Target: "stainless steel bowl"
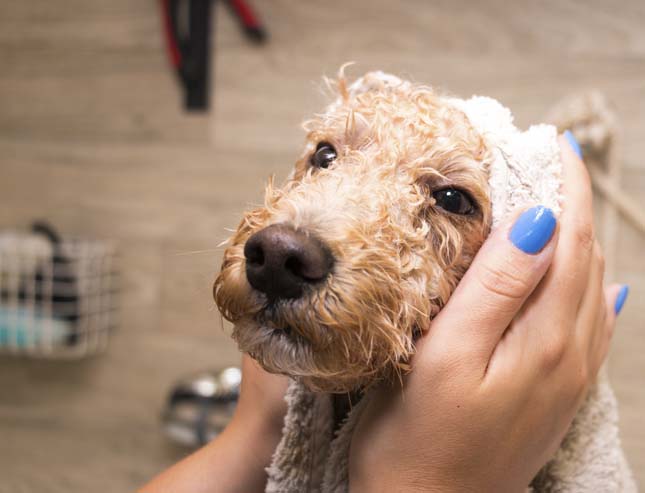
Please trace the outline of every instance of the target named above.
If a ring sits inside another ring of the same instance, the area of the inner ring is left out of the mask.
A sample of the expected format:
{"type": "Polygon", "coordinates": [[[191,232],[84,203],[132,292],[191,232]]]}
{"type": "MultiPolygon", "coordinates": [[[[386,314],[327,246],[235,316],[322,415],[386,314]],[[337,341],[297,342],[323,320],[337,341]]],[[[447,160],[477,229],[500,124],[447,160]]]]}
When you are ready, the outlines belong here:
{"type": "Polygon", "coordinates": [[[217,436],[225,427],[231,419],[238,402],[241,379],[241,370],[237,367],[228,367],[221,370],[202,372],[180,380],[173,387],[168,397],[167,404],[162,416],[165,433],[174,441],[183,445],[193,447],[203,445],[217,436]]]}

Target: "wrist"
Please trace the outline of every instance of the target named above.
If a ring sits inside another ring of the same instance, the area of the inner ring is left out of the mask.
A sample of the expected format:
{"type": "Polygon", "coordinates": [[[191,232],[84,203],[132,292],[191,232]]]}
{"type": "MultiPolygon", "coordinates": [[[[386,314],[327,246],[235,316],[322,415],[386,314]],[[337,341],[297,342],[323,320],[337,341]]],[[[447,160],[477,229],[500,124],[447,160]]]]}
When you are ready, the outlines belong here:
{"type": "Polygon", "coordinates": [[[362,478],[351,478],[349,493],[371,493],[377,491],[395,491],[401,493],[463,493],[468,490],[457,488],[453,485],[448,487],[434,483],[426,478],[419,482],[402,477],[393,477],[385,478],[381,475],[377,474],[373,474],[362,478]]]}
{"type": "Polygon", "coordinates": [[[272,453],[281,438],[284,419],[284,415],[277,415],[274,413],[263,412],[262,410],[241,408],[238,407],[229,426],[234,429],[236,434],[243,435],[252,442],[254,447],[261,446],[263,449],[266,445],[272,453]]]}
{"type": "Polygon", "coordinates": [[[417,462],[412,464],[402,460],[397,464],[372,464],[367,467],[358,467],[350,461],[350,493],[369,493],[381,491],[394,491],[402,493],[462,493],[486,491],[508,491],[503,488],[492,488],[483,484],[475,485],[472,478],[465,479],[456,475],[446,478],[444,474],[439,474],[426,464],[417,462]]]}

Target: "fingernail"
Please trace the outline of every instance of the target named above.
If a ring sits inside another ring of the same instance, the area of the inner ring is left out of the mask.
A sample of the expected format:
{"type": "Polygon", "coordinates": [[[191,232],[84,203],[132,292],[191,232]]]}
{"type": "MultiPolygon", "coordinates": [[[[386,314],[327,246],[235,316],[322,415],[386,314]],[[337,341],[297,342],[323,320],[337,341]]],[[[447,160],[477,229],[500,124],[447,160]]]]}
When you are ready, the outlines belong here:
{"type": "Polygon", "coordinates": [[[571,147],[581,160],[583,158],[581,149],[579,144],[575,137],[570,130],[566,130],[563,135],[564,135],[568,142],[571,147]]]}
{"type": "Polygon", "coordinates": [[[538,253],[548,242],[551,238],[555,229],[556,223],[556,219],[552,210],[544,206],[535,206],[522,213],[516,221],[509,234],[509,238],[516,247],[526,253],[531,254],[538,253]]]}
{"type": "Polygon", "coordinates": [[[615,308],[615,314],[618,315],[622,309],[626,301],[629,292],[629,288],[627,285],[623,285],[620,290],[616,299],[615,305],[614,310],[615,308]]]}

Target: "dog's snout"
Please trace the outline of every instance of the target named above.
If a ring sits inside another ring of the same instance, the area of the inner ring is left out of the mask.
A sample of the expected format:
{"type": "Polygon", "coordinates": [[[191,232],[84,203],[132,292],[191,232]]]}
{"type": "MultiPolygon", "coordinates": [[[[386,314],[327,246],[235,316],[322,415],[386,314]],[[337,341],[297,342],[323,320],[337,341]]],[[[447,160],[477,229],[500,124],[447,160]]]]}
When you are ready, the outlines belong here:
{"type": "Polygon", "coordinates": [[[264,293],[270,298],[274,299],[287,298],[297,298],[301,296],[305,287],[310,284],[314,284],[325,279],[331,270],[333,259],[329,250],[321,241],[314,237],[284,224],[276,224],[267,227],[253,234],[247,241],[244,248],[244,253],[246,260],[246,272],[247,278],[252,287],[264,293]]]}

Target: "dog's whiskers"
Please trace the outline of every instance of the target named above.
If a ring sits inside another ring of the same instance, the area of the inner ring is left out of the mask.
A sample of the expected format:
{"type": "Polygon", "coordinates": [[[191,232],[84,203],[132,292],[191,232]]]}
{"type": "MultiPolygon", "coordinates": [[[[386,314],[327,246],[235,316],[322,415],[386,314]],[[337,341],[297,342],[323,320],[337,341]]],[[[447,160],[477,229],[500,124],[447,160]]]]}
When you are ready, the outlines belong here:
{"type": "Polygon", "coordinates": [[[183,256],[196,255],[210,253],[214,253],[219,252],[225,250],[224,248],[213,248],[211,249],[197,250],[193,251],[179,252],[173,254],[173,256],[183,256]]]}

